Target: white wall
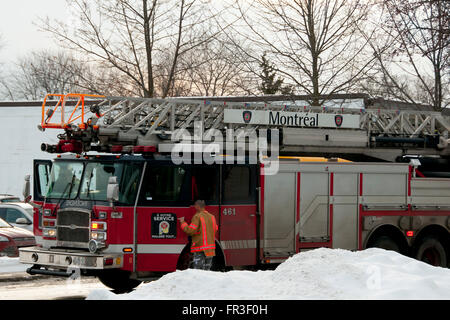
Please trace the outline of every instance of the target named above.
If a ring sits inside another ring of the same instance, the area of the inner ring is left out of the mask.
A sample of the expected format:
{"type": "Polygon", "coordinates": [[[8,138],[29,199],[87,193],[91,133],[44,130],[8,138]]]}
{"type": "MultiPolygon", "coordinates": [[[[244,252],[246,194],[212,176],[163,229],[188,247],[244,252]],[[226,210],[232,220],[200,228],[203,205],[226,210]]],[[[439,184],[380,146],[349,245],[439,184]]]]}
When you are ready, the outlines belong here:
{"type": "Polygon", "coordinates": [[[10,193],[22,197],[22,193],[23,179],[26,174],[32,175],[32,167],[33,159],[52,159],[55,155],[40,151],[40,146],[42,142],[55,144],[58,140],[56,136],[62,130],[52,129],[48,129],[44,132],[38,131],[37,126],[40,122],[41,112],[41,107],[0,107],[0,193],[10,193]]]}

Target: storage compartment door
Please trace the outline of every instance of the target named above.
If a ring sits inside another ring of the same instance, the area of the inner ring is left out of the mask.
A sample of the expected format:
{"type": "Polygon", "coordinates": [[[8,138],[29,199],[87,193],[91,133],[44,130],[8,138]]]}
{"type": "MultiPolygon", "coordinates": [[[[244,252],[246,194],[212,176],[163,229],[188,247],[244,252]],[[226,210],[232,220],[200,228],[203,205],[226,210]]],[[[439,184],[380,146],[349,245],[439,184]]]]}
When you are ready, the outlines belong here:
{"type": "Polygon", "coordinates": [[[295,217],[296,195],[296,173],[281,173],[274,175],[269,175],[265,176],[264,197],[264,254],[266,257],[281,256],[286,256],[295,253],[295,217]]]}

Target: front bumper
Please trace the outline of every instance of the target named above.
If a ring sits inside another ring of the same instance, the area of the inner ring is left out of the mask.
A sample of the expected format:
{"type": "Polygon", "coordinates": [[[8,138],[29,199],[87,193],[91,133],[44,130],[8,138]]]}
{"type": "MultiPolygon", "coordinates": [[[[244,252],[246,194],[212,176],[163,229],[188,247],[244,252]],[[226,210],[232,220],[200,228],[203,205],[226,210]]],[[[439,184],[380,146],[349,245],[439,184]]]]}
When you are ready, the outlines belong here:
{"type": "Polygon", "coordinates": [[[19,261],[25,264],[29,264],[56,269],[62,269],[75,268],[93,270],[97,270],[121,268],[123,267],[123,254],[92,254],[88,252],[82,252],[70,250],[53,250],[43,249],[38,247],[19,248],[19,261]]]}

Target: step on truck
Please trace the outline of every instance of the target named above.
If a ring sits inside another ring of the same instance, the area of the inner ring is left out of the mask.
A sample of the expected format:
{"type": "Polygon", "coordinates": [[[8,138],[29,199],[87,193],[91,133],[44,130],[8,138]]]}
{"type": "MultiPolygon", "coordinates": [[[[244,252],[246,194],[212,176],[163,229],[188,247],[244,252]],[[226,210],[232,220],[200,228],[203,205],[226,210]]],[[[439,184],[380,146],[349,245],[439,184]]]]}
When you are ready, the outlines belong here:
{"type": "MultiPolygon", "coordinates": [[[[33,198],[30,202],[30,177],[26,178],[24,195],[34,207],[34,230],[37,246],[20,250],[20,262],[32,265],[27,273],[61,276],[85,275],[98,277],[102,283],[118,292],[129,291],[145,280],[188,267],[190,259],[190,239],[180,228],[177,218],[184,217],[189,222],[194,213],[193,202],[197,199],[205,200],[209,212],[215,216],[219,227],[216,237],[216,254],[212,268],[219,271],[240,268],[256,269],[278,264],[299,252],[321,247],[355,250],[377,247],[396,251],[438,267],[448,267],[450,259],[450,178],[422,173],[420,159],[412,157],[406,163],[321,161],[309,162],[305,158],[284,156],[268,161],[252,161],[246,156],[243,161],[207,163],[203,161],[175,164],[169,153],[159,152],[155,145],[137,145],[149,137],[143,130],[129,131],[146,121],[146,128],[159,128],[153,135],[163,143],[172,130],[161,130],[164,108],[141,114],[142,99],[134,107],[118,112],[115,119],[131,118],[114,128],[110,119],[104,129],[91,119],[104,117],[106,112],[97,106],[90,108],[94,118],[74,117],[82,122],[77,125],[62,116],[57,125],[49,122],[60,102],[49,112],[43,113],[40,129],[55,128],[66,130],[58,145],[41,147],[46,151],[59,153],[53,161],[35,159],[33,177],[33,198]],[[277,161],[278,171],[269,173],[270,161],[277,161]],[[95,146],[100,153],[91,153],[95,146]]],[[[166,106],[173,115],[178,115],[168,102],[151,100],[152,109],[158,104],[166,106]]],[[[84,95],[78,95],[80,106],[84,109],[84,95]]],[[[184,124],[192,113],[185,113],[184,124]]],[[[183,102],[188,110],[192,102],[183,102]]],[[[215,124],[218,118],[212,118],[210,124],[215,124]]],[[[174,120],[172,125],[184,126],[174,120]]],[[[251,107],[243,105],[244,112],[251,107]]],[[[307,130],[322,130],[318,127],[307,130]]]]}

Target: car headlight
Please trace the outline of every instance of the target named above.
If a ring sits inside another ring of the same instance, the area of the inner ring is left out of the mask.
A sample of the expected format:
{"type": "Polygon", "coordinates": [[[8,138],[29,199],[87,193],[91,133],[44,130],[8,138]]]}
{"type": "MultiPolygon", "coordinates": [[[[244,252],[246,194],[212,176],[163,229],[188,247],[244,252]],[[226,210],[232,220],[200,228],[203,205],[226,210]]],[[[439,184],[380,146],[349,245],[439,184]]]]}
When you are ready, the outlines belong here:
{"type": "Polygon", "coordinates": [[[0,236],[0,242],[9,242],[10,241],[7,237],[3,236],[0,236]]]}

